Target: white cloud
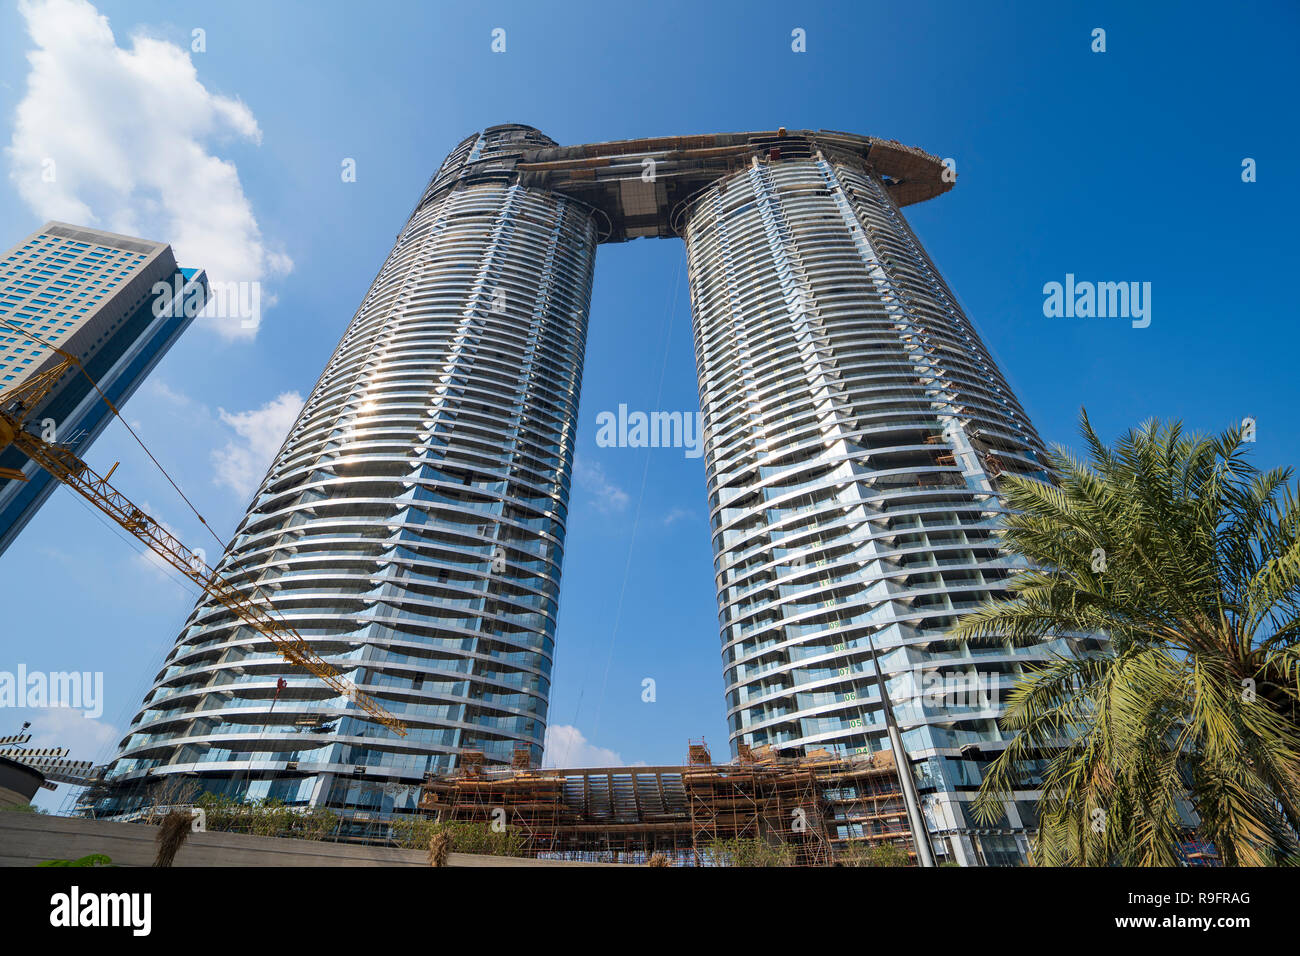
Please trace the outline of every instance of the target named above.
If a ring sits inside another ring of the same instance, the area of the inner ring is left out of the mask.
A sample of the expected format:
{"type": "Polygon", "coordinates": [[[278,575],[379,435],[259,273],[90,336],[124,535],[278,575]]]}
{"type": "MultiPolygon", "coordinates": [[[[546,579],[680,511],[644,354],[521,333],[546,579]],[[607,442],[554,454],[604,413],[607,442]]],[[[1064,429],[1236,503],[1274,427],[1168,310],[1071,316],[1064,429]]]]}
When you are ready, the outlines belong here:
{"type": "Polygon", "coordinates": [[[104,721],[86,718],[80,709],[59,707],[40,709],[31,719],[32,726],[28,729],[33,739],[24,747],[36,749],[40,748],[65,747],[69,749],[68,759],[100,762],[112,756],[108,751],[116,745],[121,736],[116,728],[104,721]]]}
{"type": "MultiPolygon", "coordinates": [[[[129,49],[118,46],[108,20],[86,0],[20,0],[19,6],[34,48],[28,52],[29,71],[25,94],[17,109],[8,155],[10,179],[27,205],[40,216],[171,243],[180,264],[205,269],[213,282],[259,283],[292,270],[292,260],[265,243],[234,163],[209,153],[210,140],[240,139],[260,144],[261,132],[251,111],[241,101],[210,92],[200,81],[189,53],[173,43],[136,33],[129,49]]],[[[253,338],[257,324],[233,317],[205,320],[225,338],[253,338]]]]}
{"type": "Polygon", "coordinates": [[[145,413],[144,419],[156,434],[169,433],[186,435],[193,439],[215,445],[228,438],[228,433],[207,405],[178,390],[155,374],[148,378],[133,401],[138,410],[145,413]]]}
{"type": "Polygon", "coordinates": [[[578,728],[570,725],[549,725],[546,730],[543,766],[551,768],[562,768],[619,767],[626,766],[621,756],[615,751],[597,746],[589,742],[578,728]]]}
{"type": "Polygon", "coordinates": [[[598,511],[607,514],[624,510],[629,502],[629,495],[622,489],[608,479],[601,464],[597,462],[591,463],[578,459],[574,466],[574,477],[578,484],[593,497],[595,506],[598,511]]]}
{"type": "Polygon", "coordinates": [[[695,513],[691,509],[679,507],[674,507],[663,517],[663,526],[671,526],[681,520],[693,518],[695,513]]]}
{"type": "Polygon", "coordinates": [[[167,405],[175,409],[188,409],[196,403],[189,396],[172,388],[163,380],[153,376],[147,380],[147,387],[150,392],[167,405]]]}
{"type": "Polygon", "coordinates": [[[218,409],[221,421],[235,431],[239,437],[212,453],[216,484],[227,486],[245,498],[256,490],[304,403],[302,396],[296,392],[285,392],[259,409],[231,414],[224,409],[218,409]]]}

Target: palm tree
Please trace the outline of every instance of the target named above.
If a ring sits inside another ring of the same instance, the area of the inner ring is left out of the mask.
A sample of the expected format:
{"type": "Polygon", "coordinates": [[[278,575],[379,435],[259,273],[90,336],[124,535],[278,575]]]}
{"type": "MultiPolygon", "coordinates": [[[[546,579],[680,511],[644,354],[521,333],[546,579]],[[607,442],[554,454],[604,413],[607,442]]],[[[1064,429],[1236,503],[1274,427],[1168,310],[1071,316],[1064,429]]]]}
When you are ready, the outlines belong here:
{"type": "Polygon", "coordinates": [[[1026,558],[1032,567],[1013,576],[1006,597],[986,604],[961,620],[950,636],[974,644],[1044,645],[1061,638],[1105,636],[1107,650],[1082,655],[1058,654],[1020,679],[1010,693],[1002,727],[1016,734],[989,767],[974,807],[977,820],[990,825],[1002,817],[1002,803],[1015,790],[1042,788],[1034,862],[1041,865],[1176,865],[1176,846],[1193,832],[1214,844],[1226,865],[1272,865],[1297,856],[1300,820],[1300,510],[1287,467],[1262,472],[1245,462],[1241,428],[1212,437],[1185,434],[1179,423],[1148,422],[1109,447],[1098,438],[1083,411],[1080,426],[1091,457],[1086,463],[1059,446],[1048,455],[1052,484],[1008,475],[1004,485],[1008,509],[1003,547],[1026,558]]]}

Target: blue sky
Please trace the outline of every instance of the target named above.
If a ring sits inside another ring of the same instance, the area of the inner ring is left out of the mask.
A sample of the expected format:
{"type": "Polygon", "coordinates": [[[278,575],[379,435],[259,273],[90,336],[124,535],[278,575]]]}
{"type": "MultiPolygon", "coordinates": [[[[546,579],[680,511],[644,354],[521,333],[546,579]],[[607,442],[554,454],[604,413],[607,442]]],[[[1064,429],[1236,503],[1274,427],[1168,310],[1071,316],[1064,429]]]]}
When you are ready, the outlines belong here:
{"type": "MultiPolygon", "coordinates": [[[[1297,7],[1283,3],[1224,9],[1210,4],[808,3],[504,4],[99,2],[120,50],[52,49],[33,67],[31,25],[79,21],[85,9],[66,1],[0,9],[1,247],[18,240],[52,213],[22,178],[52,136],[112,139],[71,159],[64,182],[103,227],[136,215],[139,234],[175,243],[183,264],[250,271],[274,297],[253,337],[195,324],[124,411],[222,537],[233,528],[280,437],[295,396],[306,396],[429,176],[450,148],[477,128],[509,121],[533,124],[561,143],[752,129],[831,128],[897,139],[955,160],[959,181],[952,192],[907,213],[1047,441],[1073,442],[1081,404],[1107,437],[1153,415],[1212,430],[1254,416],[1259,465],[1300,463],[1300,433],[1295,424],[1294,222],[1300,220],[1294,171],[1297,7]],[[1152,324],[1142,330],[1121,319],[1044,318],[1042,285],[1069,274],[1096,281],[1151,282],[1152,324]],[[227,200],[238,214],[233,234],[180,243],[171,224],[227,200]],[[130,75],[123,63],[179,63],[190,58],[193,77],[130,75]],[[188,143],[237,170],[159,161],[188,143]],[[112,113],[114,123],[56,130],[74,106],[112,113]],[[57,88],[29,88],[32,69],[58,76],[76,58],[75,77],[57,88]],[[807,53],[791,52],[792,29],[806,30],[807,53]],[[490,51],[494,27],[506,29],[506,53],[490,51]],[[357,182],[341,181],[342,159],[356,159],[357,182]],[[1256,160],[1258,182],[1241,181],[1244,158],[1256,160]],[[1090,51],[1096,27],[1106,29],[1106,53],[1090,51]],[[206,51],[191,53],[193,29],[205,30],[206,51]]],[[[596,414],[615,407],[698,409],[682,244],[643,240],[599,250],[581,415],[579,462],[565,565],[551,721],[583,735],[577,759],[673,764],[684,756],[687,738],[703,736],[725,754],[721,672],[702,463],[675,450],[596,448],[596,414]],[[657,702],[641,701],[645,677],[657,681],[657,702]]],[[[0,561],[0,669],[104,671],[107,697],[100,722],[50,712],[0,711],[0,736],[34,718],[40,744],[68,743],[84,759],[107,759],[195,599],[193,591],[160,571],[61,489],[0,561]]],[[[87,455],[94,467],[122,461],[114,483],[193,544],[214,545],[117,424],[87,455]]]]}

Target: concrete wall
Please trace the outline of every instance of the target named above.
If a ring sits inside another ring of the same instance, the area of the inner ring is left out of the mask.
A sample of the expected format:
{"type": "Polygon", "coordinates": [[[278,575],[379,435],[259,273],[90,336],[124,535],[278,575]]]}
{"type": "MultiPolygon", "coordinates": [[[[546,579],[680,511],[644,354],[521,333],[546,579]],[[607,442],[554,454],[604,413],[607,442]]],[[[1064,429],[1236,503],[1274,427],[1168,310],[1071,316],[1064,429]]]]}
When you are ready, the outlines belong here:
{"type": "MultiPolygon", "coordinates": [[[[151,866],[156,854],[157,826],[41,815],[32,813],[0,812],[0,867],[29,866],[51,859],[76,859],[92,853],[103,853],[117,866],[151,866]]],[[[427,852],[422,851],[298,840],[219,832],[191,833],[175,859],[175,867],[227,866],[428,866],[427,852]]],[[[592,864],[558,862],[453,853],[449,857],[450,866],[587,866],[592,864]]]]}

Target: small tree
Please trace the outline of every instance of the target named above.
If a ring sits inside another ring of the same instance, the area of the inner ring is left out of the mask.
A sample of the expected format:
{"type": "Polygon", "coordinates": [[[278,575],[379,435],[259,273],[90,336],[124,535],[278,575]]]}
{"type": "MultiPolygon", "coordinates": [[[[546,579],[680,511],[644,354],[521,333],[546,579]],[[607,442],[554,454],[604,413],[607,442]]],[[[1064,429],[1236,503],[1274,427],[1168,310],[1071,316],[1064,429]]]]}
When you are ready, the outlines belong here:
{"type": "Polygon", "coordinates": [[[446,830],[438,830],[432,833],[429,842],[429,855],[430,865],[434,867],[447,867],[451,844],[451,836],[446,830]]]}
{"type": "Polygon", "coordinates": [[[1011,579],[1008,594],[963,617],[950,635],[961,642],[1043,647],[1051,658],[1021,679],[1011,692],[1002,726],[1015,735],[987,769],[975,807],[976,819],[988,826],[1016,789],[1042,789],[1034,862],[1045,865],[1178,865],[1177,846],[1189,836],[1185,804],[1195,812],[1201,837],[1213,843],[1227,865],[1266,865],[1294,858],[1300,848],[1300,511],[1288,467],[1261,472],[1245,461],[1246,438],[1240,427],[1209,437],[1184,433],[1179,423],[1149,422],[1108,447],[1094,432],[1084,413],[1081,425],[1090,460],[1058,447],[1045,462],[1057,478],[1050,484],[1011,475],[1003,477],[1009,509],[1003,545],[1031,566],[1011,579]],[[1061,652],[1062,639],[1089,635],[1109,638],[1105,651],[1087,656],[1061,652]]]}
{"type": "Polygon", "coordinates": [[[193,829],[193,815],[183,810],[174,810],[166,815],[160,825],[157,840],[158,847],[154,867],[171,868],[177,854],[193,829]]]}

